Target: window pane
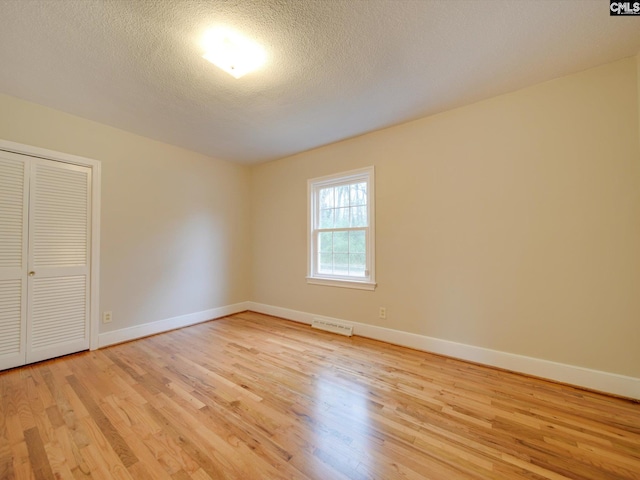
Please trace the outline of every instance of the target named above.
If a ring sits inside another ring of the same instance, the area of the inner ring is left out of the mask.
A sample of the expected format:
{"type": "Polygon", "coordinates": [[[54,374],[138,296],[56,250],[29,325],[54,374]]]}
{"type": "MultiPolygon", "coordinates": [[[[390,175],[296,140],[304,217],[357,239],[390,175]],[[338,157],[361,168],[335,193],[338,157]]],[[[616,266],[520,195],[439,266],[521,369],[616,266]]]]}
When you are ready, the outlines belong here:
{"type": "Polygon", "coordinates": [[[333,252],[333,236],[332,232],[320,232],[318,238],[319,246],[319,251],[323,253],[329,253],[333,252]]]}
{"type": "Polygon", "coordinates": [[[333,264],[333,255],[330,253],[321,253],[319,256],[319,263],[318,267],[319,273],[324,274],[329,274],[333,273],[332,262],[333,264]]]}
{"type": "Polygon", "coordinates": [[[333,232],[333,253],[349,253],[349,232],[333,232]]]}
{"type": "Polygon", "coordinates": [[[319,224],[318,227],[321,228],[334,228],[334,209],[321,209],[320,212],[319,224]]]}
{"type": "MultiPolygon", "coordinates": [[[[349,208],[336,208],[335,211],[335,228],[340,228],[349,227],[349,208]]],[[[356,208],[361,208],[360,206],[356,208]]]]}
{"type": "Polygon", "coordinates": [[[348,257],[350,257],[350,263],[349,267],[350,275],[361,276],[365,275],[366,262],[365,258],[365,254],[357,253],[359,254],[352,254],[348,257]]]}
{"type": "Polygon", "coordinates": [[[334,254],[333,256],[334,264],[333,269],[333,273],[337,275],[349,275],[349,254],[334,254]]]}
{"type": "Polygon", "coordinates": [[[334,208],[334,188],[330,187],[331,188],[324,188],[320,189],[319,196],[319,207],[322,209],[334,208]]]}
{"type": "Polygon", "coordinates": [[[364,231],[350,231],[349,234],[349,253],[366,253],[365,233],[364,231]]]}
{"type": "Polygon", "coordinates": [[[359,183],[350,185],[350,206],[365,205],[366,203],[367,193],[367,186],[366,182],[359,183]]]}
{"type": "Polygon", "coordinates": [[[350,225],[352,227],[365,227],[368,225],[367,220],[367,206],[359,206],[357,207],[350,207],[351,214],[351,218],[350,225]]]}
{"type": "Polygon", "coordinates": [[[336,195],[336,207],[348,207],[350,200],[350,189],[348,185],[344,185],[346,186],[335,187],[336,195]]]}

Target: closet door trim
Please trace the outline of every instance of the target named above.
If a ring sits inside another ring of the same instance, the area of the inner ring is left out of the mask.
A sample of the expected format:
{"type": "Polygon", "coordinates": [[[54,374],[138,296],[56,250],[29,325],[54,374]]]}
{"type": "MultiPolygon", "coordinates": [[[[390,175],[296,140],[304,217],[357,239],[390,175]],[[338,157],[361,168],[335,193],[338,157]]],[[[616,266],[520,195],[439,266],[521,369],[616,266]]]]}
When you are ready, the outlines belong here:
{"type": "Polygon", "coordinates": [[[91,169],[91,213],[90,276],[90,287],[89,326],[90,350],[98,349],[99,319],[99,312],[100,244],[101,178],[101,165],[100,161],[78,156],[18,143],[0,139],[0,150],[70,164],[84,166],[91,169]]]}

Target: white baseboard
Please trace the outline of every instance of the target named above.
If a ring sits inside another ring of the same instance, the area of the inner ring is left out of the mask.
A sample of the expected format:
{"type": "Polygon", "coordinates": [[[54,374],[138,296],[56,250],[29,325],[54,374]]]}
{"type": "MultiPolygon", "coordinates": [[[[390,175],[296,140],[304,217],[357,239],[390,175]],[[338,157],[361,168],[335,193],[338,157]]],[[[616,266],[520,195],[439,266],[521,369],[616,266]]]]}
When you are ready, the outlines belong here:
{"type": "Polygon", "coordinates": [[[161,320],[125,328],[108,332],[100,333],[98,339],[98,348],[104,347],[172,330],[183,327],[188,326],[248,310],[248,301],[235,304],[211,309],[161,320]]]}
{"type": "MultiPolygon", "coordinates": [[[[332,319],[353,325],[354,329],[353,334],[419,350],[434,353],[530,375],[603,392],[640,400],[640,378],[632,377],[534,358],[440,339],[371,325],[337,319],[332,319]]],[[[314,314],[253,302],[245,302],[247,310],[279,317],[311,325],[314,314]]]]}

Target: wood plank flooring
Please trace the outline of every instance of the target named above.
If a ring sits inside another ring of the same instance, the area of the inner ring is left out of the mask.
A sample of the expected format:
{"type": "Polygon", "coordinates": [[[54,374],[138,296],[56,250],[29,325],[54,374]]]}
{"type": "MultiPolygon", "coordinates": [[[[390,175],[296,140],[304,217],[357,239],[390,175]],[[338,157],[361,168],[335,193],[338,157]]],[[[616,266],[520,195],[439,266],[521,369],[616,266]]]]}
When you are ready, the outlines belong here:
{"type": "Polygon", "coordinates": [[[0,479],[131,479],[135,480],[300,479],[640,479],[640,404],[357,337],[348,338],[316,331],[298,324],[246,311],[223,319],[92,352],[78,354],[0,373],[0,479]]]}

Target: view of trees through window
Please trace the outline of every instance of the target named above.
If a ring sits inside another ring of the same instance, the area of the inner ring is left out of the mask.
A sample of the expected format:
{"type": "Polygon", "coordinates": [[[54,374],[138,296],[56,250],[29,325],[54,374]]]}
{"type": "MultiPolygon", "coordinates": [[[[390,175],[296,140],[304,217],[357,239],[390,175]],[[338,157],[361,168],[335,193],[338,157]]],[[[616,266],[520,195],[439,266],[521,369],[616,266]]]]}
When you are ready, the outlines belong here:
{"type": "Polygon", "coordinates": [[[366,276],[366,238],[368,222],[367,213],[367,182],[358,182],[343,185],[321,188],[318,197],[319,201],[318,230],[318,270],[320,274],[326,274],[361,277],[366,276]]]}

